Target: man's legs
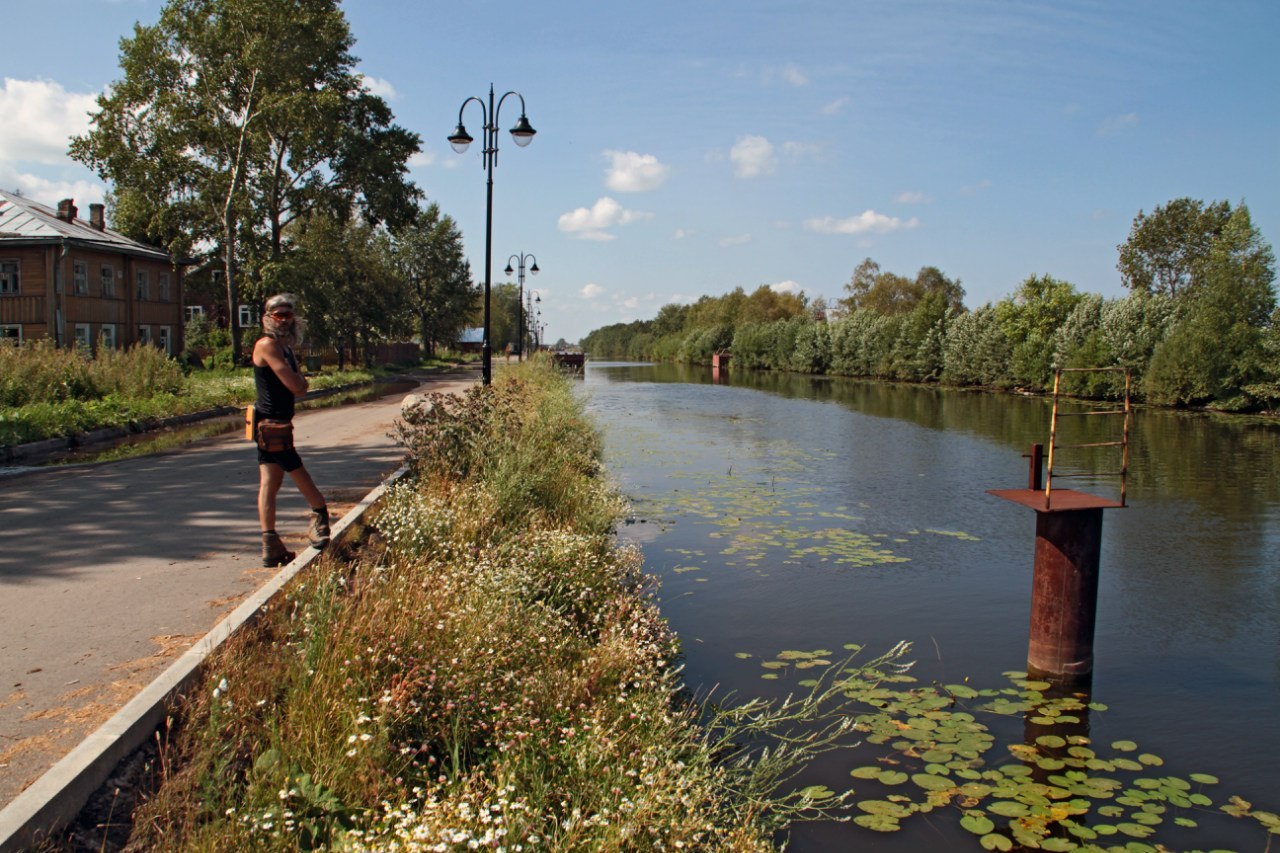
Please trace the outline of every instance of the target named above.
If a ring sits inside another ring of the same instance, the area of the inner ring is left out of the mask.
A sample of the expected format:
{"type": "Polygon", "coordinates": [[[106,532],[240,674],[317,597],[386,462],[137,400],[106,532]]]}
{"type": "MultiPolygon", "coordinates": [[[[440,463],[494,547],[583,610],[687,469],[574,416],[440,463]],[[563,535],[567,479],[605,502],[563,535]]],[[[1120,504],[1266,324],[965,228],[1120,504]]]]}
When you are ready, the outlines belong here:
{"type": "Polygon", "coordinates": [[[310,544],[316,548],[324,548],[330,542],[330,531],[328,511],[325,499],[304,466],[301,466],[289,472],[295,484],[312,509],[312,519],[307,533],[310,544]]]}
{"type": "Polygon", "coordinates": [[[271,463],[264,463],[259,465],[260,475],[260,487],[258,497],[258,509],[261,529],[264,533],[275,529],[276,511],[276,499],[283,480],[284,472],[279,465],[271,463]]]}

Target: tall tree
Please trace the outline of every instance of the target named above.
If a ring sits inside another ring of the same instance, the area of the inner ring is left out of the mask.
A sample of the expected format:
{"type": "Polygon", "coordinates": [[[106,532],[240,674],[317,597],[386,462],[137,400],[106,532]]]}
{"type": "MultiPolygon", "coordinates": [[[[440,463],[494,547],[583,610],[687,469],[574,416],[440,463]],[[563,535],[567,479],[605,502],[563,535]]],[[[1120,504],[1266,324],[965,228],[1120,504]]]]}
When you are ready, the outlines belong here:
{"type": "Polygon", "coordinates": [[[1175,297],[1197,283],[1196,269],[1208,258],[1214,240],[1223,232],[1232,213],[1230,204],[1224,200],[1210,204],[1184,197],[1155,208],[1150,217],[1140,210],[1133,221],[1128,239],[1117,247],[1119,254],[1117,266],[1125,286],[1133,290],[1162,293],[1175,297]]]}
{"type": "Polygon", "coordinates": [[[71,141],[71,154],[113,184],[113,224],[132,236],[159,244],[178,254],[205,253],[222,255],[235,354],[239,359],[238,310],[241,269],[248,271],[250,286],[260,284],[266,264],[282,258],[285,227],[296,218],[321,210],[344,219],[354,207],[369,222],[400,222],[413,214],[419,192],[406,178],[406,161],[420,147],[417,135],[393,124],[389,107],[366,89],[350,49],[354,42],[338,0],[168,0],[155,26],[136,25],[133,36],[120,41],[122,78],[99,97],[90,132],[71,141]]]}
{"type": "Polygon", "coordinates": [[[396,266],[408,282],[412,310],[416,317],[423,355],[433,355],[438,343],[456,341],[458,333],[464,328],[477,301],[478,293],[473,284],[469,263],[465,258],[461,233],[452,217],[442,214],[437,204],[433,203],[419,213],[413,222],[392,230],[392,250],[396,266]]]}

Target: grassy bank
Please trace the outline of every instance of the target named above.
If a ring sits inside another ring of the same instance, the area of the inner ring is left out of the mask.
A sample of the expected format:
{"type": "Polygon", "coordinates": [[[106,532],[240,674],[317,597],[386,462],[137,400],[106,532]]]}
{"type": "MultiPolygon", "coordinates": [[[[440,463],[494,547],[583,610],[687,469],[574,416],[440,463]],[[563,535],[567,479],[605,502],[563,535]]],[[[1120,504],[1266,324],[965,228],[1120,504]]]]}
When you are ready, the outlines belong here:
{"type": "MultiPolygon", "coordinates": [[[[245,405],[254,399],[254,384],[250,369],[200,370],[184,373],[178,363],[153,347],[136,347],[126,351],[106,351],[90,360],[75,350],[59,349],[42,340],[18,347],[0,347],[0,446],[13,446],[27,442],[78,434],[105,427],[119,427],[227,406],[245,405]]],[[[342,371],[326,370],[309,376],[313,391],[370,381],[386,369],[350,369],[342,371]]]]}
{"type": "Polygon", "coordinates": [[[494,384],[410,415],[401,435],[411,452],[412,475],[393,488],[354,550],[320,563],[252,628],[210,660],[208,678],[176,716],[160,754],[158,791],[134,816],[134,845],[149,850],[331,849],[356,850],[555,849],[772,849],[779,830],[798,817],[816,817],[841,799],[820,788],[789,790],[785,781],[815,753],[847,733],[844,723],[817,729],[790,743],[785,730],[814,716],[815,698],[715,710],[694,705],[681,691],[677,642],[659,614],[636,550],[617,547],[611,531],[624,506],[600,471],[600,443],[568,384],[542,362],[499,372],[494,384]]]}

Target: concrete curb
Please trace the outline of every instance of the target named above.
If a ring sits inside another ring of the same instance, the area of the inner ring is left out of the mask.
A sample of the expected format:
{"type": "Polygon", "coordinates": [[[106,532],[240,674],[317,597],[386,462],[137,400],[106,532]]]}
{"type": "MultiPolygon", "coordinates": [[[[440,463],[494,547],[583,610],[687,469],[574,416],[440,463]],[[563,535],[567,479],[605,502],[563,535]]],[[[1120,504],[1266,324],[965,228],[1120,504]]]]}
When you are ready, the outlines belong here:
{"type": "MultiPolygon", "coordinates": [[[[97,729],[0,812],[0,853],[16,853],[49,837],[57,829],[73,822],[92,794],[106,782],[117,765],[152,737],[163,721],[173,703],[201,674],[207,657],[249,623],[301,572],[319,557],[321,552],[309,547],[233,611],[102,726],[97,729]]],[[[332,528],[331,541],[338,542],[384,494],[389,486],[408,472],[408,466],[404,464],[370,492],[332,528]]]]}

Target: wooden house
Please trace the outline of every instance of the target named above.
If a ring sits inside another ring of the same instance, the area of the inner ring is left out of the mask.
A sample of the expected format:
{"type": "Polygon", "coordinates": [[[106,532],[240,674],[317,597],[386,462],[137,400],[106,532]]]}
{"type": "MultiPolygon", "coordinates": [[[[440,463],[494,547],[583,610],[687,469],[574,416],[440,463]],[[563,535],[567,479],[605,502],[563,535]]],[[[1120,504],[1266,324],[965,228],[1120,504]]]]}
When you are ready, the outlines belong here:
{"type": "Polygon", "coordinates": [[[72,199],[61,200],[56,210],[16,194],[0,191],[0,340],[23,341],[49,337],[60,347],[78,345],[95,352],[99,346],[117,349],[147,342],[174,356],[182,352],[184,312],[183,267],[163,251],[105,228],[103,204],[89,204],[89,220],[82,220],[72,199]]]}

